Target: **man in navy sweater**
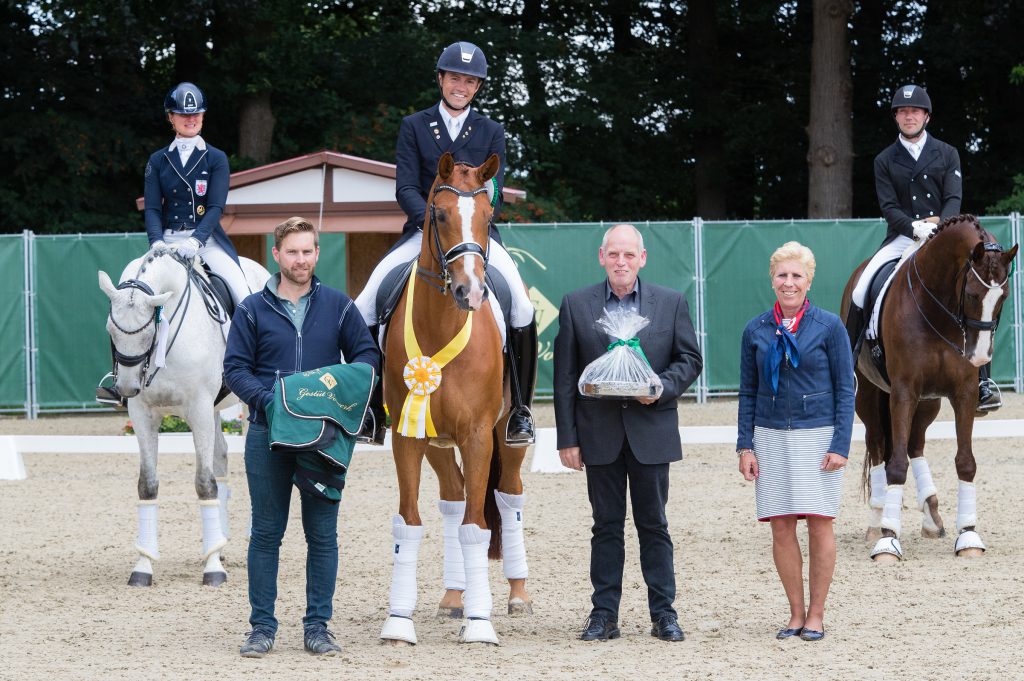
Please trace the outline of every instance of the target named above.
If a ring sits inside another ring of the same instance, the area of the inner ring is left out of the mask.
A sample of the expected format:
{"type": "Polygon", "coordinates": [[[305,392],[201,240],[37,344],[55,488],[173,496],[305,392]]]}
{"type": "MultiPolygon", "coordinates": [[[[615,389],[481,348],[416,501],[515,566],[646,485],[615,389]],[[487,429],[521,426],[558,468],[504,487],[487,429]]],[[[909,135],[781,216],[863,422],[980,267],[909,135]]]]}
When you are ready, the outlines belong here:
{"type": "MultiPolygon", "coordinates": [[[[251,630],[240,651],[243,657],[262,657],[273,648],[278,623],[274,615],[280,547],[287,523],[295,463],[295,455],[271,451],[265,409],[273,397],[273,384],[278,373],[287,374],[336,364],[364,362],[379,370],[379,353],[354,303],[346,294],[321,284],[313,274],[319,253],[317,233],[311,223],[295,216],[276,227],[273,254],[281,272],[271,277],[263,290],[246,298],[235,311],[224,360],[224,379],[231,390],[250,407],[250,424],[245,445],[245,465],[252,506],[252,530],[248,553],[248,569],[251,630]]],[[[307,607],[303,620],[305,650],[318,655],[335,655],[341,651],[327,625],[333,613],[333,599],[338,568],[337,522],[338,505],[300,492],[303,528],[307,543],[306,581],[307,607]]]]}

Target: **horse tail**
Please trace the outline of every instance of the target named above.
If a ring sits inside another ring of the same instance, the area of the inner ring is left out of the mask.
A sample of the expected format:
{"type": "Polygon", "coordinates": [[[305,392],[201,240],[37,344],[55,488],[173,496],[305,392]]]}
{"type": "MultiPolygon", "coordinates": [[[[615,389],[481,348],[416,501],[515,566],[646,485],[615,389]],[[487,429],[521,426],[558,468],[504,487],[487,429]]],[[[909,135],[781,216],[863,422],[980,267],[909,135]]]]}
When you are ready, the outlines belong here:
{"type": "Polygon", "coordinates": [[[492,560],[499,560],[502,556],[502,538],[501,531],[502,527],[501,518],[494,492],[498,488],[501,472],[501,460],[497,430],[493,428],[492,437],[492,454],[487,487],[485,495],[484,518],[491,533],[491,538],[488,553],[488,557],[492,560]]]}

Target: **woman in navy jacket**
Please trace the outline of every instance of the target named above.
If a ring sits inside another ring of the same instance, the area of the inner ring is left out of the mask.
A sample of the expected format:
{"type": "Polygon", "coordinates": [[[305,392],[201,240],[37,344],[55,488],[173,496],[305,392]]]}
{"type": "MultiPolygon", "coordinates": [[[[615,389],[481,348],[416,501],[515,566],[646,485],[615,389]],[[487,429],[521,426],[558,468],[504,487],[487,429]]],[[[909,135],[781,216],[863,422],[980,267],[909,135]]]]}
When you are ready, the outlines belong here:
{"type": "Polygon", "coordinates": [[[777,301],[773,309],[750,320],[742,336],[737,450],[740,471],[746,480],[755,480],[757,519],[771,523],[774,560],[790,605],[790,621],[776,636],[781,639],[796,636],[814,642],[824,637],[824,605],[834,570],[836,553],[833,521],[839,509],[843,474],[849,452],[854,410],[854,378],[850,347],[844,326],[836,315],[811,304],[807,297],[816,270],[813,252],[797,242],[787,242],[770,257],[770,274],[777,301]],[[807,519],[809,539],[809,606],[805,606],[801,551],[795,531],[798,519],[807,519]]]}

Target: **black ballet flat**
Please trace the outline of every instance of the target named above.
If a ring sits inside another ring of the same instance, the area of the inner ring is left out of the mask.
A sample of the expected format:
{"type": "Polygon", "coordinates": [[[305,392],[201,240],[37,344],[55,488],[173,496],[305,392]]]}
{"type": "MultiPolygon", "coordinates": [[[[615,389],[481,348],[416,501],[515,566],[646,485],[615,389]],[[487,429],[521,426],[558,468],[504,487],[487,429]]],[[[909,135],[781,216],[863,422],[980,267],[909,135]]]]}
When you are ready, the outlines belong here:
{"type": "Polygon", "coordinates": [[[776,634],[776,638],[780,640],[796,636],[801,636],[804,628],[787,628],[781,630],[776,634]]]}
{"type": "Polygon", "coordinates": [[[821,631],[817,631],[808,629],[804,629],[800,635],[800,638],[805,641],[819,641],[823,639],[825,634],[823,630],[821,631]]]}

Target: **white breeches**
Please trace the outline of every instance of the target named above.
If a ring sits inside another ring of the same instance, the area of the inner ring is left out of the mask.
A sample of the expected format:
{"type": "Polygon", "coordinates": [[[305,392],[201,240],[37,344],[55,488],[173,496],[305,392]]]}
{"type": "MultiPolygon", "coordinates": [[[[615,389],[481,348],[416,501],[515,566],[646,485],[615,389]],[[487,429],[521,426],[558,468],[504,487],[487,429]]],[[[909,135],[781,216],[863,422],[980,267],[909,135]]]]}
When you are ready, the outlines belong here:
{"type": "MultiPolygon", "coordinates": [[[[355,301],[367,326],[378,325],[378,312],[376,308],[377,293],[384,278],[394,268],[417,257],[420,253],[422,241],[422,232],[417,231],[413,236],[389,253],[378,263],[365,286],[355,301]]],[[[508,283],[512,297],[511,326],[522,329],[533,321],[534,308],[527,294],[515,263],[504,248],[492,238],[489,245],[489,263],[499,271],[508,283]]],[[[500,314],[495,304],[494,309],[500,314]]]]}
{"type": "MultiPolygon", "coordinates": [[[[252,293],[240,265],[216,243],[215,239],[211,237],[203,248],[199,249],[198,254],[209,266],[212,271],[224,279],[228,286],[236,304],[239,303],[252,293]]],[[[192,230],[173,231],[165,229],[163,239],[168,246],[173,246],[188,239],[193,234],[192,230]]]]}
{"type": "Polygon", "coordinates": [[[899,235],[876,252],[863,271],[857,284],[852,294],[852,302],[859,307],[863,308],[868,289],[875,273],[884,263],[901,257],[908,247],[914,244],[913,240],[903,235],[899,235]]]}

